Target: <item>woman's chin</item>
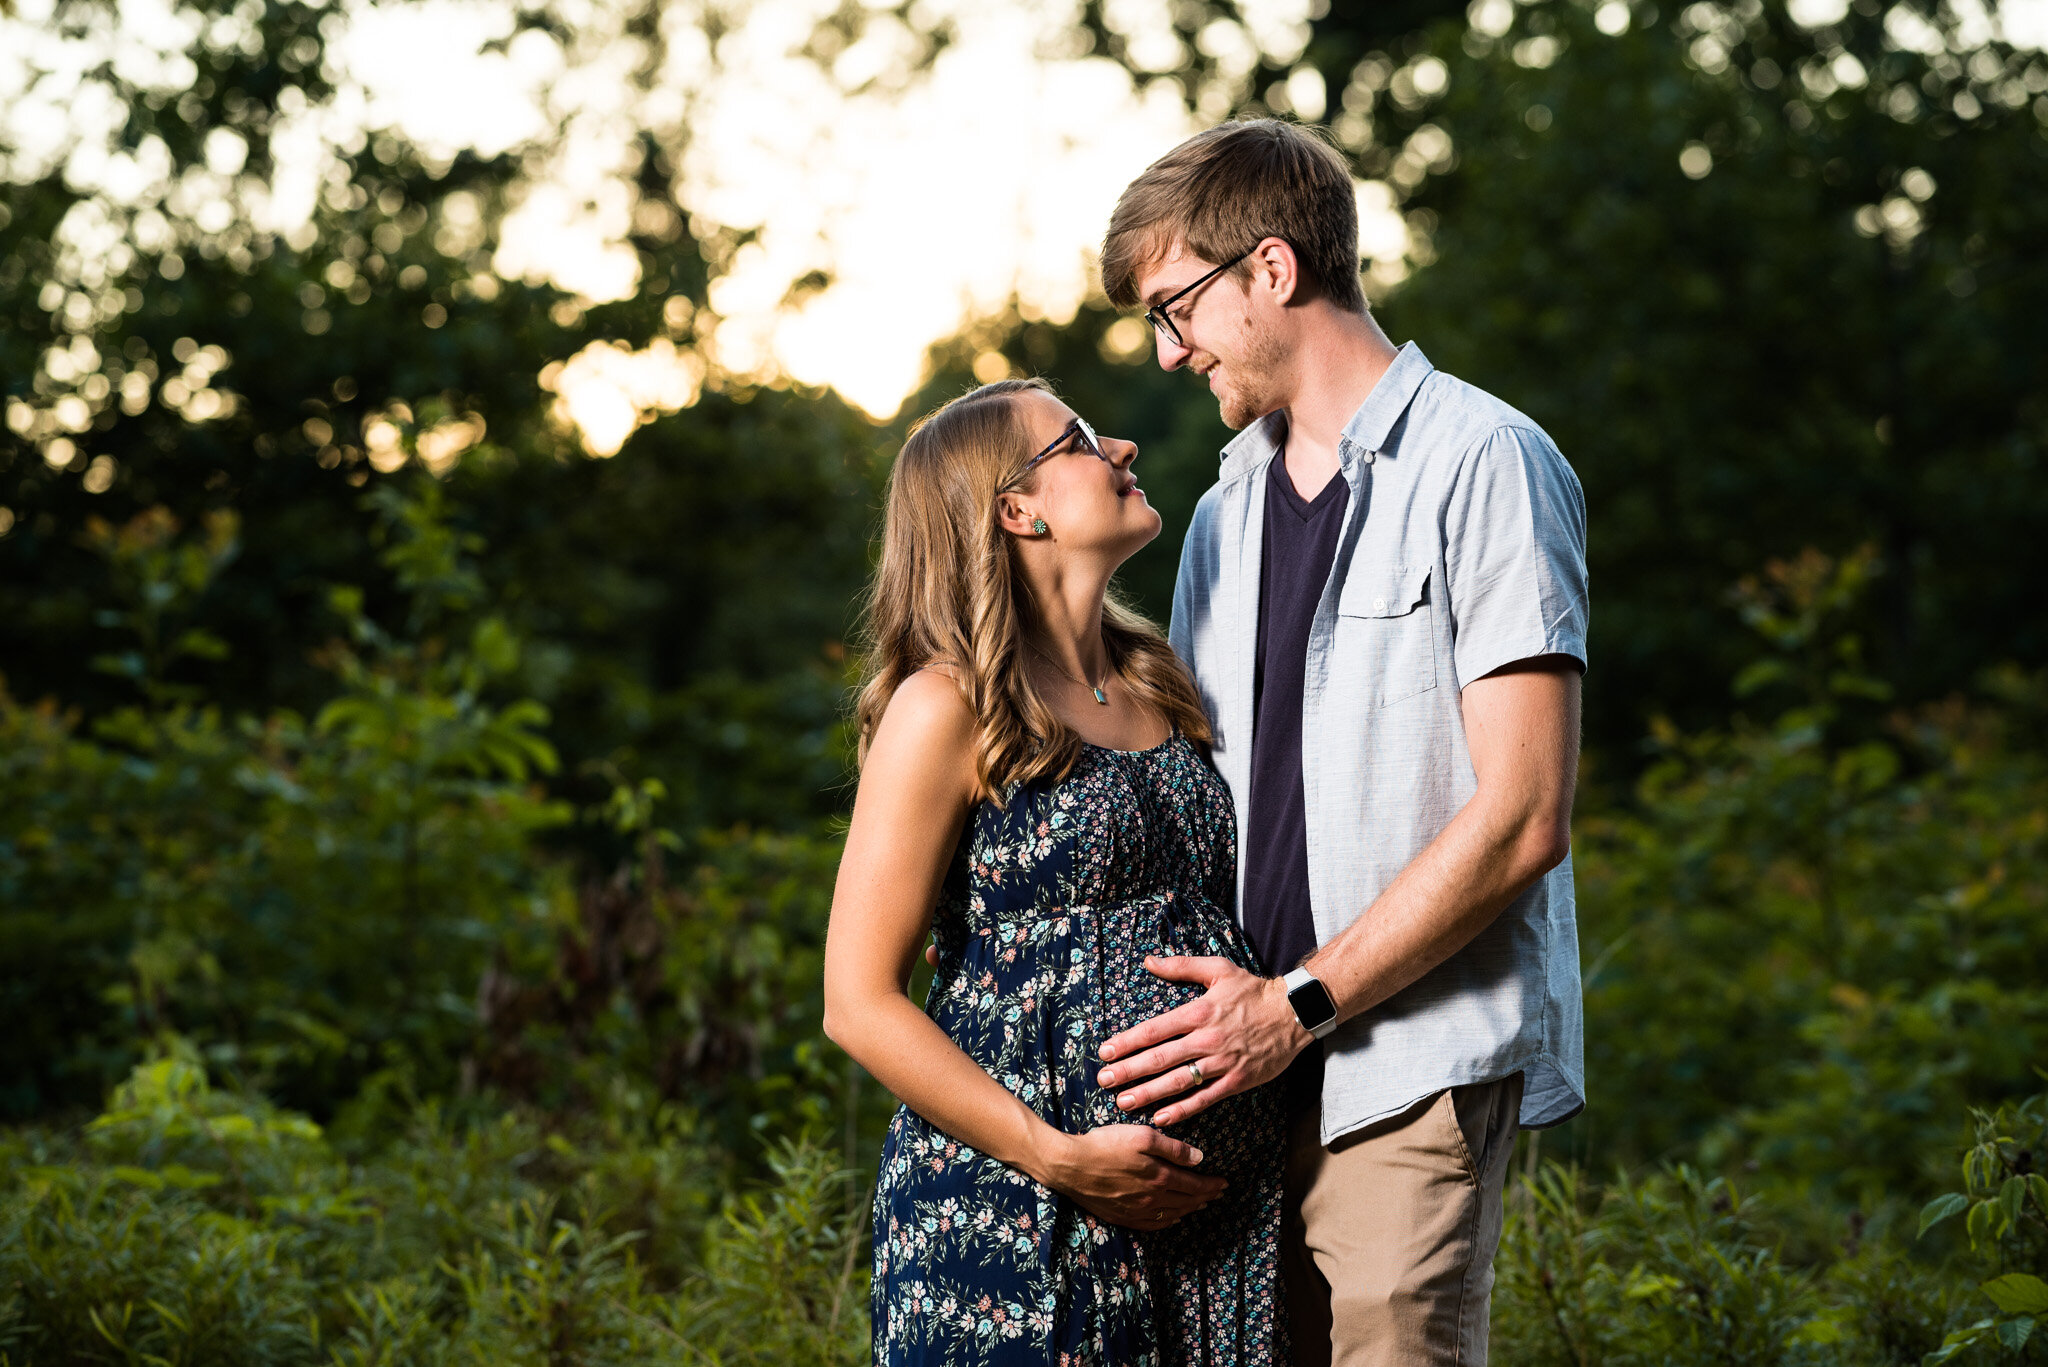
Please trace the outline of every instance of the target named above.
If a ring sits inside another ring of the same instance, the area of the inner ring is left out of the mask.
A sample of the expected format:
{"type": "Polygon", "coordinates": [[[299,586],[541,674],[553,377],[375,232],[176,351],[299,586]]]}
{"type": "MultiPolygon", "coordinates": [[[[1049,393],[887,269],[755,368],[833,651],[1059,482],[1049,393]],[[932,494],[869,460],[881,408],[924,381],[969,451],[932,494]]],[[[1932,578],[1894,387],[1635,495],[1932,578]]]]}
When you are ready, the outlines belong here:
{"type": "MultiPolygon", "coordinates": [[[[1160,514],[1145,503],[1142,508],[1143,518],[1133,517],[1136,524],[1126,557],[1149,544],[1158,537],[1163,528],[1163,520],[1160,514]]],[[[1135,492],[1128,498],[1142,500],[1142,494],[1135,492]]]]}

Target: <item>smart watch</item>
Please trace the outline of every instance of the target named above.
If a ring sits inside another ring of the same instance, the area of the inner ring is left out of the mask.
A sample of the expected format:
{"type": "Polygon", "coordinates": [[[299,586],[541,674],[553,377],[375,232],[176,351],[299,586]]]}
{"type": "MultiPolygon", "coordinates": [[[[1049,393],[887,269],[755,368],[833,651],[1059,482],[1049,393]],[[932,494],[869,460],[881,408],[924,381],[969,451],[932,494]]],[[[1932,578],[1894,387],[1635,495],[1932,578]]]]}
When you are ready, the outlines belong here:
{"type": "Polygon", "coordinates": [[[1300,1025],[1316,1040],[1322,1040],[1335,1029],[1337,1022],[1337,1007],[1326,988],[1306,967],[1298,967],[1282,979],[1287,991],[1287,999],[1300,1025]]]}

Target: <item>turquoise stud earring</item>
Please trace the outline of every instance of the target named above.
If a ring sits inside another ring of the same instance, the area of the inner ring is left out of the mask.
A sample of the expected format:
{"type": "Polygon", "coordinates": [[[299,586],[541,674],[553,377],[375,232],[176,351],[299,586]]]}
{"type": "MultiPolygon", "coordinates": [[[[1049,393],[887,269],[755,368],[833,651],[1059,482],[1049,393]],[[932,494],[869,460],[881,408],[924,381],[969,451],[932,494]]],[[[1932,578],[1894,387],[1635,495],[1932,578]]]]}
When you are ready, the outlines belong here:
{"type": "Polygon", "coordinates": [[[1041,518],[1034,518],[1032,528],[1035,534],[1042,536],[1049,534],[1049,525],[1041,518]]]}

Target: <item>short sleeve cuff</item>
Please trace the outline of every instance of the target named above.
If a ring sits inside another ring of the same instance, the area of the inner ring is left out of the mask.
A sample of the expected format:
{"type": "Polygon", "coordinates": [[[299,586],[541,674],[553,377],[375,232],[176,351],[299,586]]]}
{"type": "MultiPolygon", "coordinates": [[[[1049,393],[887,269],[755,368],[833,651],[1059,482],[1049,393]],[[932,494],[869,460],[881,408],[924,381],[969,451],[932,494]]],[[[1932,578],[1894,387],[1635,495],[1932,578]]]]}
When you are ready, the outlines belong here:
{"type": "Polygon", "coordinates": [[[1509,641],[1472,643],[1460,643],[1454,655],[1461,687],[1510,665],[1538,657],[1558,655],[1573,659],[1582,675],[1589,665],[1583,634],[1560,627],[1539,637],[1534,635],[1509,641]]]}

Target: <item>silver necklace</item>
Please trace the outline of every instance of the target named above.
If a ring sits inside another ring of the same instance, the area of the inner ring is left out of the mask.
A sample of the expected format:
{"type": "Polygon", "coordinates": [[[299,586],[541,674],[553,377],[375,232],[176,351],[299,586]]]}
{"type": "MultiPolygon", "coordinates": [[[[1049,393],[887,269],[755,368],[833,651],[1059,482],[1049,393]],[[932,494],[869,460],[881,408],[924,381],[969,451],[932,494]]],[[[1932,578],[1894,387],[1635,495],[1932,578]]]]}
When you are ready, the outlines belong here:
{"type": "Polygon", "coordinates": [[[1109,677],[1106,671],[1102,685],[1094,685],[1075,675],[1034,645],[1031,651],[1066,678],[1091,691],[1096,702],[1107,707],[1109,701],[1104,690],[1109,677]]]}

